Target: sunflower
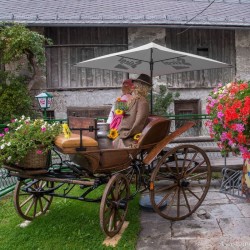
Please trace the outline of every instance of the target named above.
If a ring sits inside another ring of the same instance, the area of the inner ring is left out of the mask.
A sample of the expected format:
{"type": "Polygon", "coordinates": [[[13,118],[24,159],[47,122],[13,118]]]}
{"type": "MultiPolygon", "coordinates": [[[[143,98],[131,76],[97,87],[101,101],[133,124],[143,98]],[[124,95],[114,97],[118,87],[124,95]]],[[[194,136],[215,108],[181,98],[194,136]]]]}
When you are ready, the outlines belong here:
{"type": "Polygon", "coordinates": [[[120,109],[116,109],[115,112],[116,115],[123,115],[124,114],[124,110],[120,109]]]}
{"type": "Polygon", "coordinates": [[[138,141],[141,135],[141,133],[137,133],[139,134],[134,135],[133,139],[137,141],[138,141]]]}
{"type": "Polygon", "coordinates": [[[110,131],[108,135],[107,134],[108,138],[113,139],[117,138],[118,136],[118,131],[115,129],[110,129],[110,131]]]}

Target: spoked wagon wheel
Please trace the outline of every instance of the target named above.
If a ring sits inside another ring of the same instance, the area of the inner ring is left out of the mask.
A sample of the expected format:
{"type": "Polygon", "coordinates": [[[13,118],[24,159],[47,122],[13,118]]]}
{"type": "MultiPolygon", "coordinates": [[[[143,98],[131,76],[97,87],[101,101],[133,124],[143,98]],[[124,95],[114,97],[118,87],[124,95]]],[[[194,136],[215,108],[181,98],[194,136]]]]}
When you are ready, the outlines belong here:
{"type": "Polygon", "coordinates": [[[46,212],[49,208],[52,201],[53,197],[49,195],[46,195],[46,190],[53,188],[54,184],[53,182],[33,180],[28,182],[22,181],[18,181],[15,188],[14,193],[14,205],[17,212],[21,217],[27,220],[32,220],[36,217],[40,215],[45,214],[46,212]]]}
{"type": "Polygon", "coordinates": [[[117,234],[120,230],[124,222],[127,212],[128,208],[128,204],[130,192],[128,181],[125,175],[121,174],[116,174],[110,179],[104,191],[101,202],[100,209],[100,224],[103,232],[107,235],[111,237],[117,234]]]}
{"type": "Polygon", "coordinates": [[[150,198],[153,209],[164,218],[172,220],[181,220],[191,215],[202,203],[208,191],[211,179],[211,169],[210,162],[205,152],[197,146],[191,145],[180,145],[165,153],[165,154],[159,161],[151,176],[150,185],[150,198]]]}

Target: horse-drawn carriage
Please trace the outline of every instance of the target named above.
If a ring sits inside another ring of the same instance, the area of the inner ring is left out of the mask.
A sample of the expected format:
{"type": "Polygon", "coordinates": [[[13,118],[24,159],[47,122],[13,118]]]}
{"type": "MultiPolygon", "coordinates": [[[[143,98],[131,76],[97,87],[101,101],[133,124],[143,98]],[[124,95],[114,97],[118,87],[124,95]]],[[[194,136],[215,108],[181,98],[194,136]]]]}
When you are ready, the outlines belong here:
{"type": "Polygon", "coordinates": [[[47,167],[42,169],[31,169],[14,166],[7,166],[10,175],[19,177],[14,192],[14,204],[18,214],[24,219],[31,220],[47,212],[54,197],[69,198],[89,202],[100,202],[100,224],[104,233],[111,237],[118,233],[124,222],[128,209],[129,201],[139,192],[149,192],[152,208],[162,217],[171,220],[181,220],[192,214],[200,206],[206,195],[210,184],[211,174],[210,162],[205,152],[197,146],[191,145],[181,145],[171,148],[166,147],[171,141],[193,126],[194,122],[189,122],[172,133],[169,132],[170,126],[170,120],[161,117],[151,116],[141,135],[136,147],[119,149],[103,148],[97,138],[84,133],[96,131],[95,127],[91,126],[77,129],[81,132],[72,135],[69,139],[59,136],[55,142],[55,148],[49,156],[47,167]],[[94,198],[90,194],[99,187],[104,187],[101,197],[94,198]],[[59,155],[60,163],[55,165],[51,159],[53,154],[59,155]],[[76,195],[71,192],[74,187],[80,187],[81,195],[76,195]],[[69,161],[61,158],[62,154],[71,156],[69,161]]]}

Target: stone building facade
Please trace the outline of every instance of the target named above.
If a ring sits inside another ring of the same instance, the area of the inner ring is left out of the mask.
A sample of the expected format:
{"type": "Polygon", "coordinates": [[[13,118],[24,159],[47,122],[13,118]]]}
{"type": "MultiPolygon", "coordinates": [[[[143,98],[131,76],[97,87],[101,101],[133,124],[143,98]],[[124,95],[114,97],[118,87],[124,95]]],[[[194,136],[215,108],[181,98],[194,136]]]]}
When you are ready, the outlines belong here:
{"type": "MultiPolygon", "coordinates": [[[[77,106],[76,107],[110,106],[120,93],[120,88],[116,87],[104,88],[100,87],[98,88],[79,89],[57,90],[50,91],[54,96],[54,103],[52,108],[55,112],[55,118],[65,118],[67,115],[67,107],[77,106]]],[[[224,70],[225,78],[225,83],[234,80],[234,78],[239,79],[250,79],[249,61],[250,59],[250,30],[241,30],[239,29],[234,31],[235,39],[234,47],[235,53],[235,64],[233,64],[233,69],[224,70]]],[[[172,86],[168,81],[168,76],[154,77],[154,92],[158,91],[158,85],[167,85],[169,91],[179,92],[180,96],[178,100],[188,101],[189,100],[196,100],[199,107],[198,113],[202,114],[206,114],[205,107],[206,99],[209,93],[220,80],[218,77],[218,81],[204,86],[192,86],[192,81],[189,86],[182,84],[172,86]]],[[[161,45],[166,46],[166,29],[157,27],[148,28],[138,27],[128,28],[128,49],[142,45],[152,41],[161,45]]],[[[168,112],[175,113],[175,108],[173,103],[168,111],[168,112]]],[[[46,90],[46,84],[44,87],[40,86],[40,90],[46,90]]],[[[134,75],[130,75],[130,77],[137,77],[134,75]]],[[[121,85],[121,81],[117,84],[121,85]]]]}
{"type": "Polygon", "coordinates": [[[167,86],[169,91],[179,92],[180,96],[170,108],[170,112],[179,114],[192,113],[205,114],[205,104],[207,95],[219,82],[226,83],[235,79],[250,80],[250,21],[249,17],[250,3],[246,0],[225,0],[221,1],[197,0],[147,0],[143,1],[135,0],[118,1],[110,0],[83,1],[75,0],[68,1],[64,0],[57,1],[49,0],[45,4],[38,0],[28,1],[9,0],[1,2],[0,15],[0,21],[22,23],[52,39],[54,44],[46,47],[47,64],[43,75],[33,88],[32,93],[36,95],[42,91],[53,93],[54,101],[52,108],[55,118],[66,118],[68,107],[91,107],[98,106],[109,107],[120,93],[120,87],[123,79],[136,76],[89,69],[77,69],[74,65],[78,62],[102,55],[136,47],[150,42],[154,42],[172,49],[188,52],[231,64],[233,67],[229,69],[218,69],[200,71],[157,77],[153,79],[155,93],[159,90],[158,86],[162,84],[167,86]]]}

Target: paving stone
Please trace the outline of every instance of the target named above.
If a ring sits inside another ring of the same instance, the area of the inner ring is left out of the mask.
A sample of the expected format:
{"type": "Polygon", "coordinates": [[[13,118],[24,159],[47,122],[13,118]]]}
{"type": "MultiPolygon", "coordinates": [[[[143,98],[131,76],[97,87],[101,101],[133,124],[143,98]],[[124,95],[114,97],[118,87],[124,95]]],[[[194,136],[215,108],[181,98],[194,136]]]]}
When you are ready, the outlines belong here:
{"type": "MultiPolygon", "coordinates": [[[[218,220],[218,222],[219,224],[224,236],[228,236],[239,237],[247,236],[250,237],[249,224],[250,226],[250,218],[222,218],[218,220]]],[[[250,239],[249,240],[250,242],[250,239]]]]}
{"type": "MultiPolygon", "coordinates": [[[[145,211],[141,213],[141,231],[139,235],[139,238],[137,242],[137,249],[143,250],[147,250],[155,248],[160,249],[172,249],[168,246],[172,243],[167,241],[171,239],[171,222],[168,220],[166,220],[155,213],[145,212],[145,211]]],[[[185,244],[178,240],[179,241],[174,243],[179,247],[173,249],[185,249],[185,244]]]]}
{"type": "Polygon", "coordinates": [[[246,237],[239,238],[227,237],[212,237],[214,238],[202,239],[198,239],[186,240],[185,245],[186,243],[186,249],[189,250],[212,250],[210,249],[217,250],[241,250],[239,249],[249,250],[250,248],[250,239],[246,237]]]}
{"type": "Polygon", "coordinates": [[[250,203],[243,203],[241,204],[236,204],[236,205],[239,209],[243,215],[243,216],[248,217],[250,218],[250,203]]]}
{"type": "Polygon", "coordinates": [[[214,219],[221,218],[232,218],[232,217],[236,218],[240,218],[244,217],[239,208],[234,204],[224,204],[218,205],[214,204],[216,205],[203,205],[198,208],[196,212],[197,213],[199,213],[200,210],[204,210],[209,214],[211,215],[211,219],[214,218],[214,219]]]}
{"type": "Polygon", "coordinates": [[[219,204],[223,204],[230,203],[230,201],[227,196],[226,194],[218,192],[219,191],[209,191],[206,196],[203,202],[202,201],[202,205],[219,204]]]}
{"type": "Polygon", "coordinates": [[[142,229],[140,234],[140,238],[146,238],[150,237],[152,238],[156,237],[160,237],[162,236],[167,238],[171,238],[171,222],[162,218],[162,220],[161,222],[157,221],[156,222],[154,221],[141,223],[141,227],[142,229]]]}
{"type": "Polygon", "coordinates": [[[147,240],[143,240],[139,239],[138,243],[137,241],[137,245],[136,249],[139,250],[150,250],[154,249],[159,250],[186,250],[185,241],[186,240],[179,240],[181,239],[175,240],[165,238],[167,237],[161,238],[153,238],[149,237],[147,240]]]}
{"type": "Polygon", "coordinates": [[[241,198],[233,196],[229,194],[226,194],[230,202],[230,203],[237,204],[243,204],[248,203],[246,199],[245,198],[241,198]]]}
{"type": "Polygon", "coordinates": [[[185,239],[200,238],[206,238],[211,237],[220,236],[223,234],[222,233],[216,219],[210,219],[208,220],[186,220],[175,222],[173,222],[172,229],[172,237],[175,238],[185,239]]]}
{"type": "MultiPolygon", "coordinates": [[[[249,228],[250,222],[250,204],[245,200],[219,191],[220,185],[220,180],[214,180],[211,185],[207,196],[200,207],[190,216],[184,220],[173,222],[166,220],[154,212],[142,210],[141,215],[141,222],[142,230],[139,237],[136,250],[150,250],[154,249],[159,250],[163,249],[176,250],[227,250],[250,250],[250,232],[249,228]]],[[[202,194],[198,188],[196,194],[202,194]]]]}

